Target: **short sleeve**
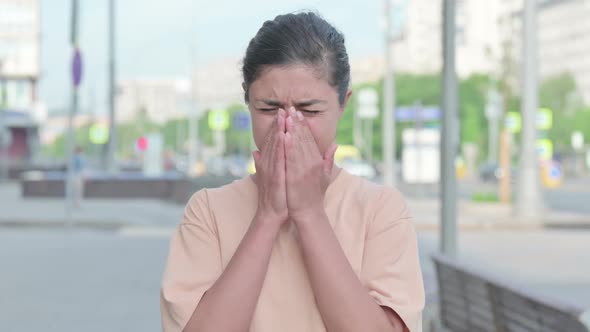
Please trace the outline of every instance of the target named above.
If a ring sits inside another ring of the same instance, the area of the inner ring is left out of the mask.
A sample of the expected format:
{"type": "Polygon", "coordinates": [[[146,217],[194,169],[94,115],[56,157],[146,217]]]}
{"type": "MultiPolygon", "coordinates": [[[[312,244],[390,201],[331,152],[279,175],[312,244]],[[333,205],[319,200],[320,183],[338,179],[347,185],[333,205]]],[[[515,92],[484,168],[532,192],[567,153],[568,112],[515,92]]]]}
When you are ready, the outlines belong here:
{"type": "Polygon", "coordinates": [[[361,273],[361,280],[368,290],[371,297],[381,306],[389,307],[399,315],[406,325],[410,332],[422,332],[422,311],[424,307],[425,299],[424,288],[418,252],[417,238],[405,200],[399,192],[391,188],[385,188],[376,200],[374,218],[368,228],[361,273]]]}
{"type": "Polygon", "coordinates": [[[162,327],[165,332],[182,331],[185,327],[205,292],[212,286],[222,272],[218,236],[208,207],[206,190],[202,190],[193,195],[186,207],[182,221],[177,227],[171,239],[168,258],[163,276],[160,298],[161,308],[162,327]]]}

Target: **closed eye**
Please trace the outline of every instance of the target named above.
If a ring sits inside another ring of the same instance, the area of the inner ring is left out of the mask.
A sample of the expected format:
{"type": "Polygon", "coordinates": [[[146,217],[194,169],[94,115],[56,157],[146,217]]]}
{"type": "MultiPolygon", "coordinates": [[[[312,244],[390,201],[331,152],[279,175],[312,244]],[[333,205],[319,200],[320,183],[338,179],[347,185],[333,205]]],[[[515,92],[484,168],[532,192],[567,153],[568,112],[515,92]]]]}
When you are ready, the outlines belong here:
{"type": "Polygon", "coordinates": [[[312,110],[302,110],[301,112],[312,115],[318,114],[322,111],[312,110]]]}
{"type": "Polygon", "coordinates": [[[259,108],[259,111],[264,112],[271,112],[276,111],[279,109],[275,108],[259,108]]]}

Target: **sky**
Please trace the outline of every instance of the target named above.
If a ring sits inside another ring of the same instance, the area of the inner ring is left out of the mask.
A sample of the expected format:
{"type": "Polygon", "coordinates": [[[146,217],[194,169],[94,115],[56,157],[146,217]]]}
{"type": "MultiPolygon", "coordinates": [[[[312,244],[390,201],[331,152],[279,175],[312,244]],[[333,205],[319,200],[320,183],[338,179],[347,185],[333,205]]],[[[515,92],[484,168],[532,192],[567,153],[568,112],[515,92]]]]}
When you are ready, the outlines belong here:
{"type": "MultiPolygon", "coordinates": [[[[248,43],[265,20],[269,20],[280,14],[301,10],[315,10],[344,33],[350,59],[359,58],[379,53],[383,49],[380,22],[381,0],[325,0],[321,1],[303,0],[253,0],[245,1],[233,0],[197,1],[185,0],[117,0],[116,5],[116,19],[117,35],[116,39],[118,80],[137,78],[188,77],[192,61],[198,66],[204,66],[219,59],[242,57],[248,43]],[[191,57],[191,47],[196,55],[191,57]]],[[[65,108],[70,103],[70,65],[72,54],[70,42],[70,20],[71,0],[41,0],[41,64],[40,97],[51,111],[65,108]]],[[[83,54],[84,73],[80,94],[82,108],[93,108],[97,114],[107,114],[108,42],[108,0],[80,1],[80,27],[79,44],[83,54]]]]}

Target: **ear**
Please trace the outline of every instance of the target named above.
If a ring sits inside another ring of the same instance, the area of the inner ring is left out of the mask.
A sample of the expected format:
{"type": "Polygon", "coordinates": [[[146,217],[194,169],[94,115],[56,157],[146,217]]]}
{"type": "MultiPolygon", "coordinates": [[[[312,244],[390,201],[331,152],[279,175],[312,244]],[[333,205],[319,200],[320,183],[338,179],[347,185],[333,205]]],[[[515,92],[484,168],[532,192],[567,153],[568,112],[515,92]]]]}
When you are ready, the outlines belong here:
{"type": "Polygon", "coordinates": [[[343,103],[340,107],[339,111],[340,111],[339,117],[341,117],[346,108],[352,94],[352,90],[350,89],[348,89],[345,96],[345,99],[343,103]]]}

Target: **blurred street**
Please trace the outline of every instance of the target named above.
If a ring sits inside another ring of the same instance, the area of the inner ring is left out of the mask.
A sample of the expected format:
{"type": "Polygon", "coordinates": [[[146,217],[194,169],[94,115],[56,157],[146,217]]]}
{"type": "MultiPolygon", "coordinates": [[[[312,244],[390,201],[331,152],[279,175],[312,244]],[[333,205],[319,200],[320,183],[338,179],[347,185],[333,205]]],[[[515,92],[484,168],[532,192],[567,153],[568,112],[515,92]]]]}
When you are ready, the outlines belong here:
{"type": "MultiPolygon", "coordinates": [[[[0,232],[0,259],[3,263],[0,304],[1,330],[7,332],[44,331],[159,331],[159,283],[167,251],[169,232],[165,230],[125,228],[114,230],[85,230],[2,228],[0,232]]],[[[492,231],[465,232],[459,238],[460,258],[533,289],[576,304],[590,306],[590,265],[584,263],[590,261],[590,232],[556,231],[492,231]]],[[[431,297],[435,290],[433,270],[429,255],[439,249],[436,232],[423,231],[418,234],[427,293],[431,297]]]]}

